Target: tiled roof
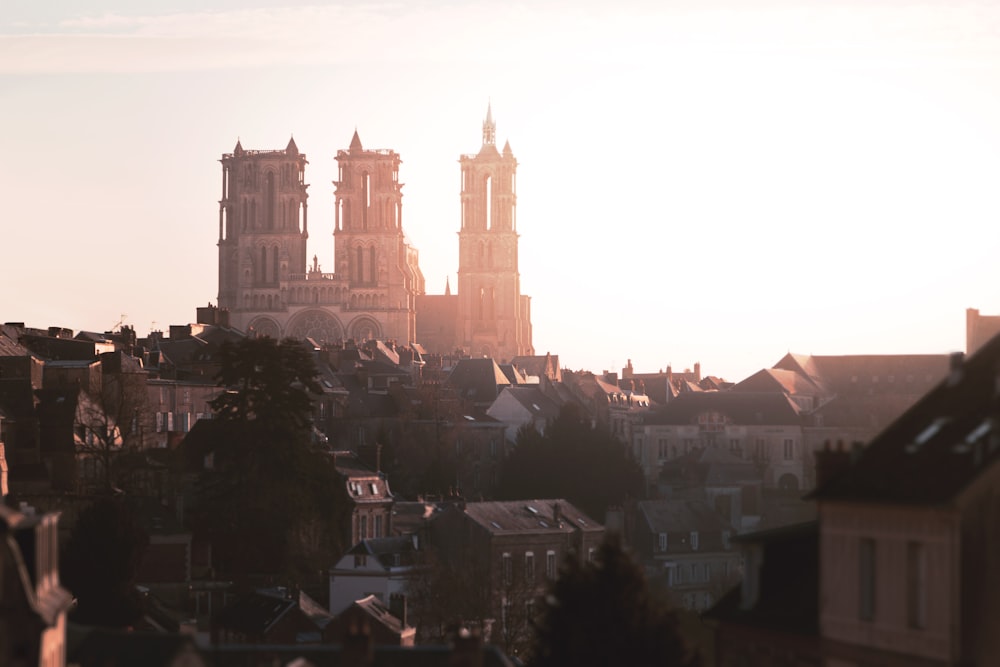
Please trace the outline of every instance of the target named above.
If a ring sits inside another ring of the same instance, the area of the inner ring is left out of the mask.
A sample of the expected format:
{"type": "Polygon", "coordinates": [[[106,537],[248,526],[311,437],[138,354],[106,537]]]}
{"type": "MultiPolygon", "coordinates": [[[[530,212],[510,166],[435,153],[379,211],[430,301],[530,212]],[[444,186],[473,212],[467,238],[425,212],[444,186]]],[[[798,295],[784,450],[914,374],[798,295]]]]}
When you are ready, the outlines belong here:
{"type": "Polygon", "coordinates": [[[638,502],[638,510],[652,533],[664,533],[690,531],[706,532],[719,532],[731,530],[731,526],[711,507],[705,501],[685,499],[661,499],[638,502]]]}
{"type": "Polygon", "coordinates": [[[816,499],[926,504],[947,504],[990,466],[1000,465],[1000,397],[997,386],[997,370],[1000,365],[1000,337],[995,337],[964,363],[958,362],[947,377],[871,441],[850,467],[834,477],[811,495],[816,499]]]}
{"type": "Polygon", "coordinates": [[[467,503],[464,510],[465,514],[493,534],[527,532],[568,532],[577,528],[587,530],[604,530],[601,525],[587,516],[564,499],[547,499],[539,500],[502,501],[467,503]],[[560,520],[555,520],[557,507],[560,520]]]}

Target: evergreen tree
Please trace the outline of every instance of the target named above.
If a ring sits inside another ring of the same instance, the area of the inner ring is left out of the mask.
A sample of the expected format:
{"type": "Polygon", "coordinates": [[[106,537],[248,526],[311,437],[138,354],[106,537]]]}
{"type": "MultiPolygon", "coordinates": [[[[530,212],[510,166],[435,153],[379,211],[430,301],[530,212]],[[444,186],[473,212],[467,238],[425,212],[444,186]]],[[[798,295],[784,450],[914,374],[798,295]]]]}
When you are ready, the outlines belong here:
{"type": "Polygon", "coordinates": [[[219,382],[227,389],[211,403],[218,419],[198,424],[189,436],[195,456],[212,453],[212,466],[200,476],[198,528],[213,541],[213,557],[220,572],[238,576],[251,574],[286,575],[293,579],[327,566],[342,548],[341,537],[348,504],[330,455],[312,446],[312,393],[319,393],[316,366],[308,350],[297,341],[260,338],[222,346],[219,382]]]}
{"type": "Polygon", "coordinates": [[[543,599],[543,608],[535,629],[536,639],[529,667],[608,667],[614,665],[627,665],[631,667],[695,667],[700,661],[686,647],[680,635],[676,616],[651,595],[642,569],[623,549],[616,539],[608,539],[597,551],[595,560],[587,562],[574,553],[569,557],[543,599]]]}
{"type": "Polygon", "coordinates": [[[542,436],[531,427],[520,430],[516,447],[503,465],[498,491],[499,498],[512,500],[528,498],[565,498],[596,520],[602,520],[608,507],[621,504],[628,498],[638,496],[645,490],[641,467],[633,459],[625,446],[606,432],[593,427],[571,403],[564,408],[542,436]]]}

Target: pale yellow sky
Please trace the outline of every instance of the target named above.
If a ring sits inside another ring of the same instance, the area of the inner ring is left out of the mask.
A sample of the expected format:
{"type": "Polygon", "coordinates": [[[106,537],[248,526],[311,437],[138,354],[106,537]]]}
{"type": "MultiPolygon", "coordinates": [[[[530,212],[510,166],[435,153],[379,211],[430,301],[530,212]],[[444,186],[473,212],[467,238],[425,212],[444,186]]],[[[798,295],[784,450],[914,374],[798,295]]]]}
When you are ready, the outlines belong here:
{"type": "Polygon", "coordinates": [[[558,353],[569,368],[618,369],[630,358],[640,372],[702,363],[703,371],[737,380],[791,351],[814,354],[947,352],[964,346],[964,308],[1000,312],[996,257],[1000,241],[1000,7],[975,3],[628,2],[611,6],[582,3],[318,3],[210,2],[82,3],[17,1],[0,21],[0,165],[4,278],[0,283],[0,319],[102,331],[124,318],[142,333],[193,319],[195,307],[216,299],[216,240],[221,156],[240,138],[245,148],[283,148],[291,134],[309,159],[311,253],[332,268],[334,153],[347,145],[356,126],[366,147],[395,149],[403,156],[404,229],[420,253],[429,293],[440,293],[457,269],[459,154],[477,151],[487,99],[492,101],[500,142],[509,139],[517,157],[522,290],[532,296],[536,351],[558,353]]]}

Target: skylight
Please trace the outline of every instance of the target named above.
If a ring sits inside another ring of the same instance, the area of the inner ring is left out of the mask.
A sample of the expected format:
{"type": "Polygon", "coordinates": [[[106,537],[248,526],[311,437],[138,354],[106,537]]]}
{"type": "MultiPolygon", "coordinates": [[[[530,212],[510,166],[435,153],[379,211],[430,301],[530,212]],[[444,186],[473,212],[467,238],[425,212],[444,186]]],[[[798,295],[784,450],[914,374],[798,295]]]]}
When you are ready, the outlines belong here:
{"type": "Polygon", "coordinates": [[[911,454],[919,451],[921,447],[938,434],[941,430],[950,420],[946,416],[937,418],[921,432],[916,437],[913,443],[909,444],[905,449],[906,452],[911,454]]]}

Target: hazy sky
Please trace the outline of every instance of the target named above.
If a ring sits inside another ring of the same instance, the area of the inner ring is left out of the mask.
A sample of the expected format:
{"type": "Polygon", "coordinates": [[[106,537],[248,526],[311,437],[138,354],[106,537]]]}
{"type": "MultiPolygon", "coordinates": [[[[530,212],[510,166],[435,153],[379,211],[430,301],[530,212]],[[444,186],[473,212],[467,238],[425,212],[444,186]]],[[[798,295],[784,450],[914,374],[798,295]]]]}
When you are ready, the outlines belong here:
{"type": "Polygon", "coordinates": [[[456,286],[460,154],[478,151],[487,101],[491,99],[499,143],[509,140],[517,158],[521,289],[532,298],[535,351],[559,354],[565,368],[618,371],[630,357],[637,372],[702,364],[703,371],[737,381],[791,351],[817,354],[946,352],[964,348],[965,307],[1000,313],[1000,4],[951,2],[704,2],[350,2],[310,4],[249,1],[96,2],[12,0],[0,15],[0,267],[0,320],[104,331],[124,319],[141,333],[194,320],[195,307],[216,301],[220,157],[240,140],[247,149],[283,149],[291,134],[310,161],[310,253],[332,272],[334,154],[347,146],[356,127],[367,148],[391,148],[402,154],[403,228],[418,250],[429,293],[443,293],[446,277],[456,286]]]}

